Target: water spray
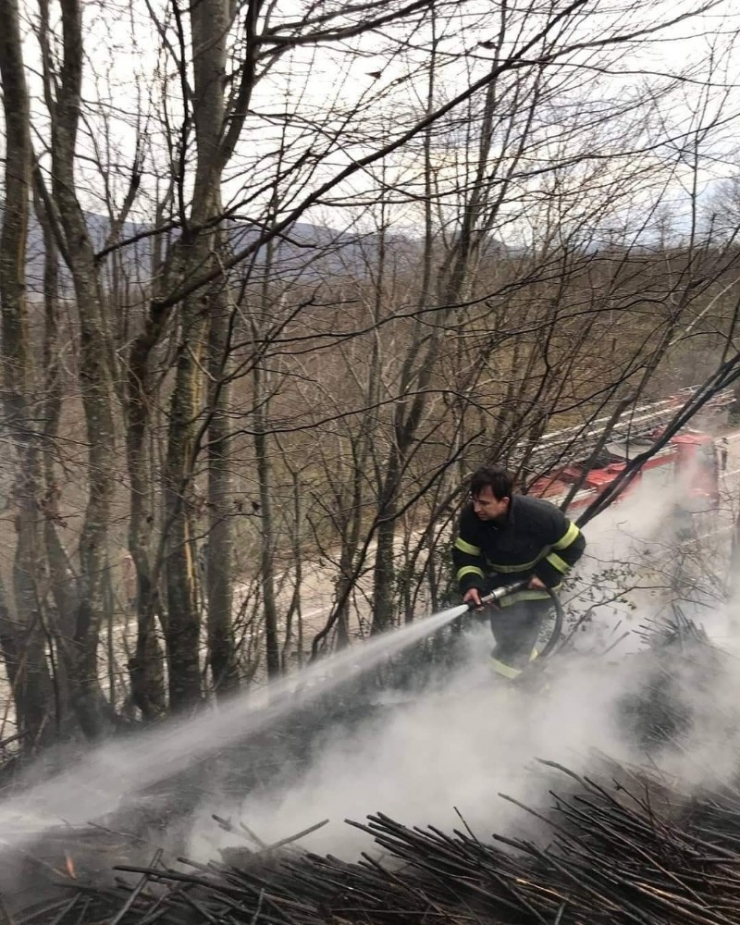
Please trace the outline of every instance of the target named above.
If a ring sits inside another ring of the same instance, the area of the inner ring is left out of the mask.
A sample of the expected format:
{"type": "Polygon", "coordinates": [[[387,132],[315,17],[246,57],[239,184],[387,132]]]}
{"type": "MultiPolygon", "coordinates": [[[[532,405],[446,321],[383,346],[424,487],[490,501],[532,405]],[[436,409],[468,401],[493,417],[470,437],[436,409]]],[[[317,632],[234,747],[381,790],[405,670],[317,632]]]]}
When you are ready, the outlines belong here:
{"type": "MultiPolygon", "coordinates": [[[[292,676],[271,683],[258,691],[249,691],[196,715],[149,729],[128,740],[108,743],[90,752],[72,768],[16,797],[0,803],[0,832],[5,843],[21,841],[51,826],[60,824],[81,825],[110,812],[115,803],[181,773],[220,749],[242,742],[299,709],[310,704],[458,619],[476,606],[466,602],[372,638],[362,644],[331,655],[292,676]]],[[[487,594],[482,603],[493,603],[514,590],[514,585],[487,594]]]]}

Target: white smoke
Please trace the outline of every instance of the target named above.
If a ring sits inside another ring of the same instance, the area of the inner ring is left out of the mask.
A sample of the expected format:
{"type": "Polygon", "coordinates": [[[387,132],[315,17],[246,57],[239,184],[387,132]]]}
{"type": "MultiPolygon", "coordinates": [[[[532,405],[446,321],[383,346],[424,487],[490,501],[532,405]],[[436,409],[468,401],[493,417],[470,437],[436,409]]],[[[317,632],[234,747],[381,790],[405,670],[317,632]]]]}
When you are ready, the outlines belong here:
{"type": "Polygon", "coordinates": [[[305,848],[350,857],[370,847],[366,836],[343,823],[346,818],[362,822],[367,815],[379,810],[406,825],[434,825],[447,830],[462,826],[460,815],[480,838],[507,831],[523,823],[522,811],[499,797],[502,792],[534,807],[549,799],[538,774],[533,772],[533,759],[540,757],[580,769],[591,749],[599,749],[619,758],[635,758],[634,750],[623,740],[614,706],[632,681],[633,666],[622,660],[612,665],[575,658],[563,659],[544,690],[529,692],[503,684],[488,665],[492,640],[487,630],[470,633],[470,659],[445,689],[421,695],[404,706],[386,706],[387,718],[368,732],[341,730],[332,740],[322,740],[306,776],[286,790],[267,797],[248,796],[240,805],[223,804],[216,798],[205,802],[195,826],[190,852],[201,859],[238,842],[208,824],[210,813],[241,820],[266,843],[273,843],[328,818],[330,823],[305,839],[305,848]]]}

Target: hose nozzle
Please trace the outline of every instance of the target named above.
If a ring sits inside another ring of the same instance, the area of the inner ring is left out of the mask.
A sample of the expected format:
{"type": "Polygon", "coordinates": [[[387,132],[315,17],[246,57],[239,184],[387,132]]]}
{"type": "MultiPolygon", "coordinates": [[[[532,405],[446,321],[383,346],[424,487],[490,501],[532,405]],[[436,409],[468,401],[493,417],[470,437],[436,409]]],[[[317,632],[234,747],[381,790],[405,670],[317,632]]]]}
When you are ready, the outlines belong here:
{"type": "MultiPolygon", "coordinates": [[[[508,596],[526,588],[529,584],[529,580],[521,580],[495,589],[488,594],[480,598],[480,605],[483,606],[488,604],[495,603],[508,596]]],[[[474,610],[478,606],[470,602],[469,609],[474,610]]]]}

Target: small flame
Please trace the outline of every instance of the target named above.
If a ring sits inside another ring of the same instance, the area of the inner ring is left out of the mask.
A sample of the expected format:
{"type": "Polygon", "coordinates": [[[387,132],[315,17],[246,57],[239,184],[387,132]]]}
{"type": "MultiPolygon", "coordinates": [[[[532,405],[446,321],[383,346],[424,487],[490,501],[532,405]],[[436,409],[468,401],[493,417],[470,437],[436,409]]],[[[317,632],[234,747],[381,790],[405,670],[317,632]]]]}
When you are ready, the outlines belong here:
{"type": "Polygon", "coordinates": [[[69,852],[65,851],[65,865],[67,873],[71,879],[77,879],[76,874],[74,862],[72,857],[69,852]]]}

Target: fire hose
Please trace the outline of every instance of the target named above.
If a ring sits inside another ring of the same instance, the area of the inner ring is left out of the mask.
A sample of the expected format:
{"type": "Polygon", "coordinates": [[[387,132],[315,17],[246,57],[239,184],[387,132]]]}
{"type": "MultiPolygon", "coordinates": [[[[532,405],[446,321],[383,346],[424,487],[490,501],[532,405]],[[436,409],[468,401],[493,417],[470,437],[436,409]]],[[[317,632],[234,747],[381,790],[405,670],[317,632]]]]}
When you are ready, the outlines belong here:
{"type": "MultiPolygon", "coordinates": [[[[542,644],[539,651],[538,661],[548,656],[557,645],[561,637],[564,620],[564,613],[562,605],[558,597],[552,589],[545,589],[551,598],[553,614],[552,628],[547,641],[542,644]]],[[[480,606],[470,601],[468,605],[468,611],[474,611],[492,604],[497,604],[507,597],[529,588],[529,580],[525,579],[499,587],[480,597],[480,606]]]]}

